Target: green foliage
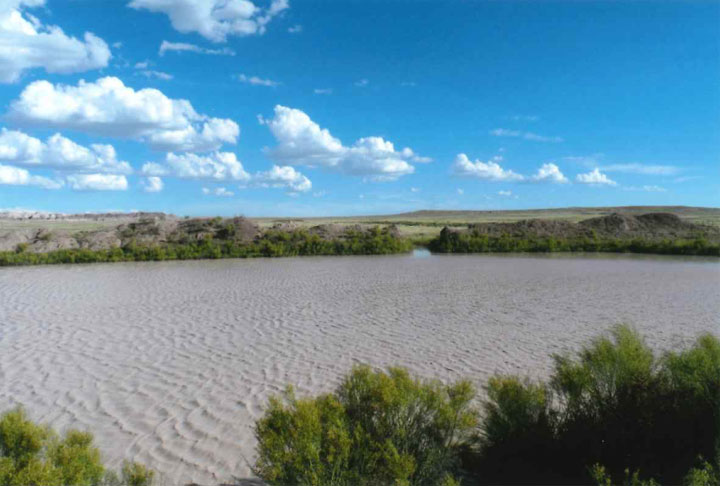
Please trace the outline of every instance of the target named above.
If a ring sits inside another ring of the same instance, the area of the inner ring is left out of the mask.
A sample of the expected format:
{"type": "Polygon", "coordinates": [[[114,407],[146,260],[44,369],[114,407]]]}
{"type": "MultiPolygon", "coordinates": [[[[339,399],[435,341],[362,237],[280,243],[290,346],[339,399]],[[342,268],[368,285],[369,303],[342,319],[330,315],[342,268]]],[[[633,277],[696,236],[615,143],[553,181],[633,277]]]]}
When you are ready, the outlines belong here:
{"type": "Polygon", "coordinates": [[[372,228],[366,231],[358,231],[349,229],[343,234],[333,239],[326,239],[305,230],[297,230],[290,232],[269,230],[251,242],[243,242],[236,239],[236,229],[233,224],[221,225],[213,219],[211,223],[219,225],[216,234],[204,233],[198,240],[152,246],[138,245],[132,236],[137,232],[137,223],[132,223],[123,231],[128,241],[123,247],[103,250],[75,249],[58,250],[45,253],[34,253],[25,251],[11,252],[0,252],[0,266],[71,263],[89,263],[131,261],[153,261],[199,259],[338,255],[366,255],[402,253],[412,251],[413,245],[411,241],[399,238],[386,228],[372,228]]]}
{"type": "Polygon", "coordinates": [[[696,345],[691,349],[678,353],[669,353],[665,359],[665,369],[668,377],[674,387],[688,394],[688,396],[712,404],[714,410],[720,412],[720,340],[709,334],[705,334],[698,339],[696,345]]]}
{"type": "Polygon", "coordinates": [[[715,469],[709,462],[704,462],[701,466],[691,469],[682,482],[684,486],[720,486],[720,470],[715,469]]]}
{"type": "Polygon", "coordinates": [[[590,252],[637,253],[691,255],[720,256],[720,243],[713,243],[702,237],[691,239],[673,239],[613,238],[583,237],[517,237],[508,235],[492,236],[474,231],[464,232],[453,231],[444,227],[439,236],[430,241],[428,247],[431,251],[439,253],[476,253],[499,252],[533,252],[537,253],[560,252],[590,252]]]}
{"type": "Polygon", "coordinates": [[[550,405],[552,397],[549,389],[545,384],[535,383],[512,376],[504,377],[497,376],[490,379],[486,388],[488,398],[483,405],[484,417],[480,433],[480,445],[486,453],[480,460],[483,464],[474,466],[482,470],[491,469],[494,478],[500,480],[509,475],[517,475],[518,471],[531,470],[535,471],[544,469],[544,462],[534,460],[541,457],[535,451],[553,446],[553,432],[556,419],[550,405]],[[519,457],[519,461],[512,460],[519,457]]]}
{"type": "Polygon", "coordinates": [[[587,347],[581,350],[576,359],[566,356],[554,356],[555,370],[551,380],[552,387],[564,401],[566,415],[573,419],[598,421],[602,414],[608,412],[614,413],[616,408],[625,400],[640,400],[655,381],[655,359],[652,352],[637,333],[626,325],[612,329],[611,337],[602,337],[595,340],[587,347]]]}
{"type": "Polygon", "coordinates": [[[124,461],[121,470],[121,484],[125,486],[152,486],[155,474],[154,471],[141,464],[133,462],[124,461]]]}
{"type": "Polygon", "coordinates": [[[596,464],[591,469],[591,477],[597,486],[613,486],[621,484],[623,486],[660,486],[655,480],[651,479],[644,480],[640,478],[640,471],[635,471],[631,474],[629,469],[625,469],[624,474],[624,480],[620,483],[613,481],[612,477],[606,471],[605,467],[596,464]]]}
{"type": "Polygon", "coordinates": [[[61,480],[61,484],[68,485],[95,485],[103,478],[104,470],[98,449],[92,446],[93,438],[90,433],[71,430],[66,435],[64,439],[52,445],[48,451],[48,459],[58,470],[61,480]]]}
{"type": "MultiPolygon", "coordinates": [[[[653,484],[639,480],[639,473],[629,474],[628,465],[662,483],[679,484],[699,457],[716,458],[720,436],[720,340],[710,335],[701,336],[692,348],[658,358],[635,331],[624,325],[613,329],[609,336],[596,339],[573,356],[554,356],[554,369],[548,384],[533,384],[514,377],[497,377],[490,380],[479,445],[475,454],[467,457],[465,466],[479,474],[487,482],[548,482],[560,484],[586,483],[590,478],[599,484],[613,483],[611,478],[623,478],[627,485],[653,484]],[[589,479],[588,472],[594,463],[604,465],[593,468],[589,479]]],[[[705,469],[692,470],[694,475],[711,474],[705,469]]]]}
{"type": "Polygon", "coordinates": [[[373,485],[377,484],[418,485],[457,484],[452,476],[458,465],[458,446],[474,426],[476,417],[469,405],[475,391],[467,381],[445,386],[437,382],[421,382],[410,377],[406,370],[392,367],[387,373],[375,372],[362,365],[353,369],[334,394],[299,400],[289,391],[284,399],[273,398],[265,416],[257,422],[258,456],[254,471],[269,484],[328,485],[373,485]]]}
{"type": "Polygon", "coordinates": [[[347,471],[352,441],[350,437],[343,408],[335,396],[323,395],[313,399],[296,399],[290,388],[285,396],[285,402],[277,397],[271,398],[269,407],[264,417],[256,424],[256,435],[258,439],[258,459],[255,465],[256,474],[272,484],[323,485],[348,484],[347,471]]]}
{"type": "Polygon", "coordinates": [[[514,438],[524,436],[529,432],[535,433],[539,428],[550,429],[552,423],[552,419],[549,407],[549,391],[544,385],[525,382],[516,377],[501,377],[497,376],[491,378],[487,386],[488,400],[485,404],[485,420],[483,430],[484,440],[487,445],[497,445],[514,438]]]}
{"type": "Polygon", "coordinates": [[[22,408],[17,408],[0,416],[0,486],[91,486],[104,484],[122,486],[148,486],[152,484],[153,472],[140,465],[132,463],[123,467],[122,480],[118,480],[116,475],[105,470],[98,449],[93,446],[93,436],[89,433],[71,430],[61,438],[50,429],[30,421],[22,408]]]}

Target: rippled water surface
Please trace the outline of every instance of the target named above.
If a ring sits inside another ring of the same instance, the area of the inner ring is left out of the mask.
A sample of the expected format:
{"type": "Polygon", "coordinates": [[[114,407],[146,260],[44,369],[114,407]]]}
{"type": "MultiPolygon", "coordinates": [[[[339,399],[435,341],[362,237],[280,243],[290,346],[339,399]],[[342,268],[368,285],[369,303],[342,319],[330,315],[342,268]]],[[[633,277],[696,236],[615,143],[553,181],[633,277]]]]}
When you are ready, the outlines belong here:
{"type": "Polygon", "coordinates": [[[449,380],[468,376],[480,384],[494,372],[516,372],[542,376],[549,370],[549,354],[577,349],[580,343],[618,322],[632,323],[660,350],[688,344],[702,331],[720,332],[720,263],[705,260],[650,257],[419,256],[264,259],[13,268],[0,269],[0,410],[22,402],[33,417],[62,430],[69,427],[92,428],[106,460],[116,466],[124,457],[144,462],[162,472],[168,484],[213,483],[251,475],[246,461],[253,461],[253,421],[260,416],[268,396],[293,383],[300,394],[330,390],[355,362],[382,366],[401,363],[420,376],[449,380]]]}

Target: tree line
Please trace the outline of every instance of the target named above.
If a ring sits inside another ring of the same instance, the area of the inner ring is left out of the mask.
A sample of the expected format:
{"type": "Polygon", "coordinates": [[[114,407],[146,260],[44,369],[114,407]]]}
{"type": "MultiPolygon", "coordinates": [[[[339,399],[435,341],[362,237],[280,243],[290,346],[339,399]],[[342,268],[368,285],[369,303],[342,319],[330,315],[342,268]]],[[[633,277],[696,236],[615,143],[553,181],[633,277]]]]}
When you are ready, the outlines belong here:
{"type": "Polygon", "coordinates": [[[443,228],[439,235],[428,243],[428,247],[431,251],[439,253],[476,253],[499,252],[598,252],[621,253],[638,253],[680,255],[720,256],[720,243],[713,242],[702,236],[691,239],[614,238],[598,237],[565,237],[539,236],[525,237],[506,235],[495,236],[473,231],[461,232],[443,228]]]}

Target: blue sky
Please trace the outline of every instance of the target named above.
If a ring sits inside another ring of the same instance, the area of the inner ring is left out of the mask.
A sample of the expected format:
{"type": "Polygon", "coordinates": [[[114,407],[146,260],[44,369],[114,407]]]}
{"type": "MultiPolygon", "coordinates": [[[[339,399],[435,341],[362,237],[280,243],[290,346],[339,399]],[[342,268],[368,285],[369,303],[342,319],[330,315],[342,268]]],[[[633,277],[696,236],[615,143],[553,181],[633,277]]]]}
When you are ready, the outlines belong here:
{"type": "Polygon", "coordinates": [[[120,210],[153,210],[185,215],[311,216],[391,213],[421,209],[500,209],[616,205],[683,205],[718,206],[720,189],[720,3],[712,1],[667,2],[641,1],[530,1],[180,0],[4,0],[0,10],[0,207],[69,212],[120,210]]]}

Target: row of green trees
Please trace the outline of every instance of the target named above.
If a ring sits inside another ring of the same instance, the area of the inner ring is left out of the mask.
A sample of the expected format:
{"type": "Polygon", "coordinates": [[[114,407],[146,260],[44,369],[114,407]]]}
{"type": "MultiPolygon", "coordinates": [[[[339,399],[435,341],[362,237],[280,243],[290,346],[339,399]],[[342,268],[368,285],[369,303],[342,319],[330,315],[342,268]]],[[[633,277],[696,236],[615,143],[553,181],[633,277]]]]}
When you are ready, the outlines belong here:
{"type": "Polygon", "coordinates": [[[720,245],[701,238],[690,240],[669,240],[577,238],[490,236],[473,232],[459,232],[443,229],[438,237],[428,240],[412,240],[398,236],[387,228],[376,227],[366,231],[348,231],[334,238],[325,238],[302,229],[293,231],[268,230],[260,237],[250,242],[230,238],[224,239],[220,230],[217,238],[209,236],[198,241],[187,241],[152,245],[139,245],[132,240],[122,247],[101,250],[79,249],[64,249],[41,253],[28,252],[29,244],[20,243],[15,251],[0,252],[0,266],[71,263],[82,263],[234,258],[339,255],[370,255],[402,253],[411,251],[414,246],[425,245],[433,252],[445,253],[526,252],[601,252],[720,256],[720,245]]]}
{"type": "Polygon", "coordinates": [[[720,486],[720,339],[705,334],[689,349],[657,357],[638,334],[629,327],[621,326],[608,335],[594,340],[574,356],[554,356],[554,367],[548,382],[534,382],[518,376],[494,376],[488,383],[480,411],[473,408],[476,393],[468,380],[449,385],[413,379],[401,368],[376,373],[367,367],[356,367],[333,393],[298,400],[292,392],[272,400],[264,416],[257,422],[258,456],[254,472],[270,485],[406,485],[500,484],[626,484],[630,485],[681,484],[696,486],[720,486]]]}
{"type": "Polygon", "coordinates": [[[687,239],[599,238],[582,237],[576,238],[536,237],[516,237],[508,235],[492,236],[474,231],[460,232],[444,228],[438,237],[431,240],[428,246],[431,251],[441,253],[474,253],[497,252],[598,252],[691,255],[720,256],[720,243],[714,243],[704,238],[687,239]]]}
{"type": "Polygon", "coordinates": [[[0,486],[151,486],[155,480],[154,472],[137,463],[125,462],[119,473],[106,469],[101,460],[100,452],[93,444],[93,438],[90,433],[71,430],[61,437],[49,428],[30,421],[21,407],[3,414],[0,418],[0,486]]]}
{"type": "Polygon", "coordinates": [[[259,238],[251,242],[243,242],[231,239],[207,238],[192,243],[176,243],[146,246],[131,242],[122,247],[103,250],[75,249],[58,250],[45,253],[35,253],[27,251],[27,247],[20,247],[14,252],[0,252],[0,266],[16,265],[142,261],[266,257],[333,255],[371,255],[400,253],[411,251],[413,246],[410,241],[399,238],[387,229],[377,227],[364,231],[347,231],[339,237],[328,239],[312,234],[305,230],[287,231],[268,230],[259,238]]]}

